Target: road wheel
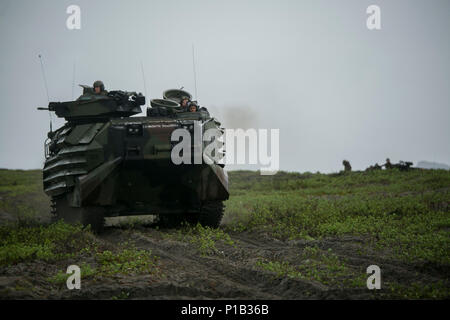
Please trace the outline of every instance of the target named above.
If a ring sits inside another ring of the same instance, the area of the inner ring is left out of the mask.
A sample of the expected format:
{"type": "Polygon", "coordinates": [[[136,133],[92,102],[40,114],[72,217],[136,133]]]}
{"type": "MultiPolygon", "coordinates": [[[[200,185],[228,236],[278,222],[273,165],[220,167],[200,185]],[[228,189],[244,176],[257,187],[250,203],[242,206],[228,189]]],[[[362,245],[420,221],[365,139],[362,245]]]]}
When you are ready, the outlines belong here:
{"type": "Polygon", "coordinates": [[[175,228],[181,225],[185,220],[184,215],[180,214],[160,214],[158,218],[158,223],[161,227],[166,228],[175,228]]]}
{"type": "Polygon", "coordinates": [[[82,216],[80,208],[69,207],[66,197],[60,198],[52,198],[52,221],[56,222],[57,221],[62,220],[67,223],[71,224],[82,223],[82,216]]]}
{"type": "Polygon", "coordinates": [[[224,211],[224,206],[222,201],[210,201],[203,204],[198,218],[198,221],[202,226],[214,228],[219,228],[223,215],[224,211]]]}
{"type": "Polygon", "coordinates": [[[92,206],[88,207],[73,207],[69,206],[67,199],[64,197],[60,198],[52,199],[52,212],[53,216],[52,220],[55,221],[62,220],[67,223],[71,224],[75,224],[79,223],[86,227],[86,226],[91,225],[91,230],[95,233],[99,233],[103,230],[104,224],[104,219],[105,209],[101,207],[96,207],[92,206]]]}
{"type": "Polygon", "coordinates": [[[105,209],[101,207],[96,207],[90,206],[92,207],[87,207],[81,208],[82,212],[82,222],[83,226],[87,226],[89,225],[91,226],[91,230],[95,233],[100,233],[103,231],[104,225],[105,219],[104,221],[105,209]]]}

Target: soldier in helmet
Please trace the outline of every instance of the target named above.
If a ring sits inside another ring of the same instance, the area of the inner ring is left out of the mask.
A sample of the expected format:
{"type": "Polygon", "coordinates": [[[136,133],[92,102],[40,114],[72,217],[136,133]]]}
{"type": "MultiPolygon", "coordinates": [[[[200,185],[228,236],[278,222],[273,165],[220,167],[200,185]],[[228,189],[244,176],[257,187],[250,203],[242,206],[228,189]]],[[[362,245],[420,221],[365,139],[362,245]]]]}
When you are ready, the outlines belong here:
{"type": "Polygon", "coordinates": [[[94,94],[99,95],[105,95],[107,94],[107,90],[106,92],[105,87],[102,81],[98,80],[99,81],[95,81],[93,85],[94,94]]]}
{"type": "Polygon", "coordinates": [[[392,169],[393,167],[393,165],[391,163],[389,157],[388,159],[387,157],[386,162],[383,166],[386,168],[384,169],[392,169]]]}
{"type": "Polygon", "coordinates": [[[346,172],[350,172],[352,169],[349,161],[347,160],[343,160],[342,164],[344,165],[344,171],[346,172]]]}
{"type": "Polygon", "coordinates": [[[198,110],[198,106],[196,102],[194,101],[193,101],[189,103],[189,112],[197,112],[198,110]]]}
{"type": "Polygon", "coordinates": [[[190,103],[189,97],[185,96],[184,95],[181,99],[180,104],[183,110],[183,111],[187,111],[189,103],[190,103]]]}

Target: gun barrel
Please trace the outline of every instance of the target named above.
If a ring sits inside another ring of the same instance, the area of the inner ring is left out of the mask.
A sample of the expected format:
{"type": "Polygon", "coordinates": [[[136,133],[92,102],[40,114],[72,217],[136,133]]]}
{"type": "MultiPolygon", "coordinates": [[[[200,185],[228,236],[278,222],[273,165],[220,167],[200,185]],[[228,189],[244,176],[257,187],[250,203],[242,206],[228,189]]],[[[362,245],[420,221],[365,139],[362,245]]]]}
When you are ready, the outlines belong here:
{"type": "Polygon", "coordinates": [[[37,110],[49,110],[49,108],[43,107],[37,107],[37,110]]]}

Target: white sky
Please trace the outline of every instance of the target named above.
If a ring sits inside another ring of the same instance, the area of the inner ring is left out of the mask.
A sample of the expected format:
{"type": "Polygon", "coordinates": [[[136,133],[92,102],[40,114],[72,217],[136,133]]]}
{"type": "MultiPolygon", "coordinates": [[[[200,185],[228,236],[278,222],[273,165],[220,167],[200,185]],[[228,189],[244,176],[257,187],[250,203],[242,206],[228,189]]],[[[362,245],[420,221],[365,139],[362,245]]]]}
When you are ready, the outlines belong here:
{"type": "MultiPolygon", "coordinates": [[[[410,160],[416,163],[420,160],[450,163],[450,92],[450,1],[380,1],[376,0],[318,1],[181,0],[163,1],[48,1],[0,0],[0,167],[29,169],[43,167],[43,144],[48,128],[48,114],[35,108],[48,105],[37,54],[43,56],[51,101],[71,101],[74,63],[76,84],[90,84],[99,79],[103,80],[108,90],[119,89],[144,92],[140,62],[144,65],[149,98],[160,98],[165,89],[183,86],[194,94],[191,47],[195,45],[199,102],[228,127],[280,128],[280,164],[282,170],[331,172],[342,169],[342,159],[349,159],[354,169],[363,169],[377,162],[382,164],[387,156],[393,161],[410,160]],[[366,27],[366,9],[371,3],[381,7],[381,31],[369,31],[366,27]],[[66,25],[66,9],[71,3],[81,7],[81,30],[67,30],[66,25]]],[[[64,122],[59,118],[53,128],[61,126],[64,122]]],[[[76,86],[74,96],[80,95],[80,88],[76,86]]]]}

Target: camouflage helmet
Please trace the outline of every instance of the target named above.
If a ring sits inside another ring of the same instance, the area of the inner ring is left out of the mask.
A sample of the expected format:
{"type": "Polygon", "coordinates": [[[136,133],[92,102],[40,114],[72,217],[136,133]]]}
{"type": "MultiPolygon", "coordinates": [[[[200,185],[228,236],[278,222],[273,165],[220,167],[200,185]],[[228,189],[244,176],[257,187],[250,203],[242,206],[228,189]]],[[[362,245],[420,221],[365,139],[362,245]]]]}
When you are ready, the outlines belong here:
{"type": "Polygon", "coordinates": [[[195,111],[198,111],[199,107],[198,109],[198,105],[196,101],[191,101],[188,105],[188,111],[191,111],[191,108],[195,108],[195,111]]]}
{"type": "Polygon", "coordinates": [[[93,87],[95,90],[95,87],[100,87],[101,92],[103,92],[105,89],[103,82],[99,80],[98,80],[93,83],[93,87]]]}

